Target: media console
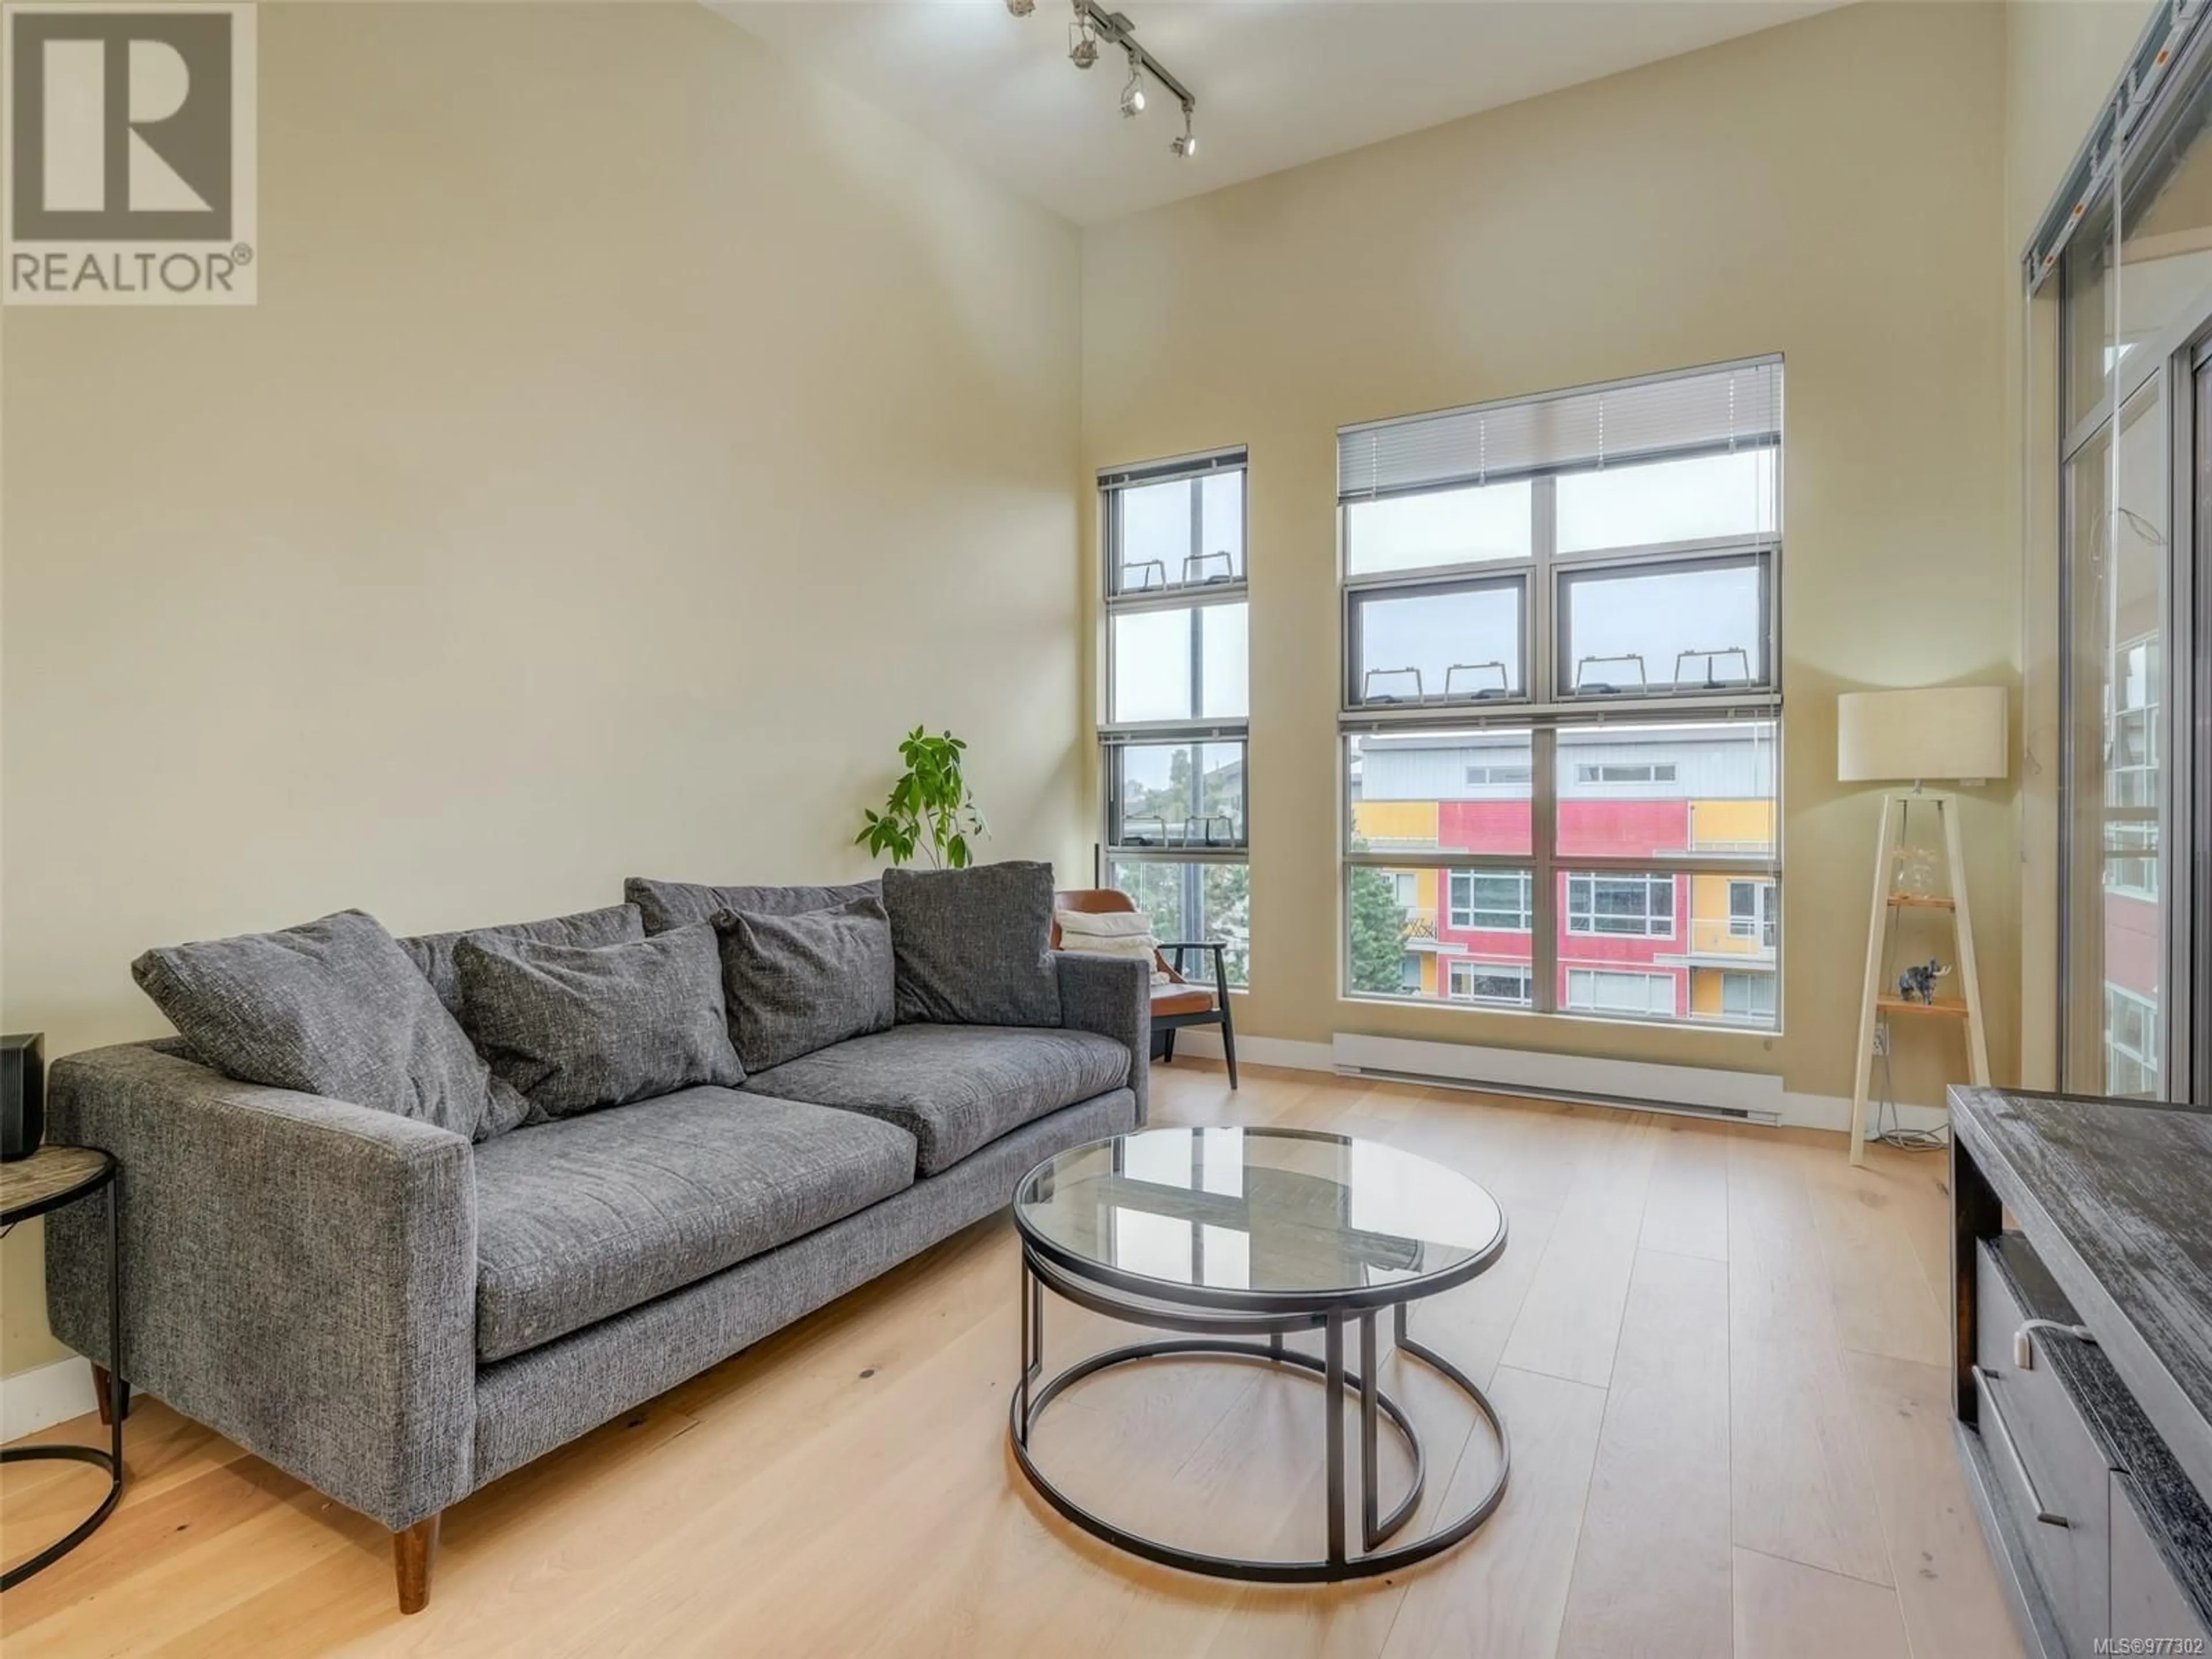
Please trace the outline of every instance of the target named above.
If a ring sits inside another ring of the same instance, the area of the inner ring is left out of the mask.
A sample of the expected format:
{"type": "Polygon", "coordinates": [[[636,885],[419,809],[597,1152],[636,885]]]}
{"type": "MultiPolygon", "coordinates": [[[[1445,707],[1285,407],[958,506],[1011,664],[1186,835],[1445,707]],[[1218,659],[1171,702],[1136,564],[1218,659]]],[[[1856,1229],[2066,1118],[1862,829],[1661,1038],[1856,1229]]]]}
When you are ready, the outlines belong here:
{"type": "Polygon", "coordinates": [[[2028,1651],[2045,1656],[2212,1652],[2212,1113],[2196,1108],[1956,1086],[1950,1091],[1956,1441],[1978,1513],[2028,1651]]]}

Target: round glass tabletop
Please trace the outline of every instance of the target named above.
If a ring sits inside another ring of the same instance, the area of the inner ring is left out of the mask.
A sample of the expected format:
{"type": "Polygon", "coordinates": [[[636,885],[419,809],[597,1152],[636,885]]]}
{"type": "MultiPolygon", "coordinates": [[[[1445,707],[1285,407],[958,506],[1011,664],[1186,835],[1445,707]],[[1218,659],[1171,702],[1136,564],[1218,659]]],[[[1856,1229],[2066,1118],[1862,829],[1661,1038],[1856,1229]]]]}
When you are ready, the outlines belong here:
{"type": "Polygon", "coordinates": [[[1013,1204],[1018,1225],[1037,1255],[1081,1279],[1170,1301],[1246,1309],[1303,1302],[1339,1306],[1379,1306],[1431,1294],[1481,1273],[1504,1249],[1507,1222],[1496,1200],[1477,1182],[1431,1159],[1379,1143],[1312,1131],[1224,1127],[1154,1128],[1079,1146],[1039,1164],[1018,1186],[1013,1204]]]}

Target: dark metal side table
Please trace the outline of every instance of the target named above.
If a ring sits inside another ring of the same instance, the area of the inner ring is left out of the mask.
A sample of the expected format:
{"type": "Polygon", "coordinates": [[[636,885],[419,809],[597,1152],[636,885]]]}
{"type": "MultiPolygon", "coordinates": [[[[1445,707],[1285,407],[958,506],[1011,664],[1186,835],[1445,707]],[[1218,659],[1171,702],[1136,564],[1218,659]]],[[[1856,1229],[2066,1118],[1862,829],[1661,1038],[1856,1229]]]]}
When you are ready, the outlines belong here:
{"type": "Polygon", "coordinates": [[[0,1462],[70,1461],[88,1463],[109,1472],[108,1489],[95,1510],[64,1537],[0,1577],[0,1591],[12,1587],[48,1566],[80,1544],[106,1519],[119,1500],[124,1483],[123,1437],[126,1407],[121,1378],[119,1210],[116,1162],[109,1153],[92,1148],[47,1145],[27,1158],[0,1164],[0,1227],[8,1227],[104,1191],[107,1207],[110,1322],[107,1384],[111,1401],[111,1444],[106,1448],[76,1445],[40,1445],[0,1449],[0,1462]]]}

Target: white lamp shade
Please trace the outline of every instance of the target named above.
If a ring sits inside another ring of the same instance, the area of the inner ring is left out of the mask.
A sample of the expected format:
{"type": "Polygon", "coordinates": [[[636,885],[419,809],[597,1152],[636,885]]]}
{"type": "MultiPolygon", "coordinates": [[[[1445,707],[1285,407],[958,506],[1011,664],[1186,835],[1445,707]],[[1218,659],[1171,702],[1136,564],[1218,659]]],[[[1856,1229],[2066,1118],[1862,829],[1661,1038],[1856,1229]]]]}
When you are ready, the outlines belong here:
{"type": "Polygon", "coordinates": [[[2002,687],[1978,686],[1844,694],[1838,697],[1838,780],[1845,782],[1908,780],[1984,780],[2006,777],[2008,768],[2007,696],[2002,687]]]}

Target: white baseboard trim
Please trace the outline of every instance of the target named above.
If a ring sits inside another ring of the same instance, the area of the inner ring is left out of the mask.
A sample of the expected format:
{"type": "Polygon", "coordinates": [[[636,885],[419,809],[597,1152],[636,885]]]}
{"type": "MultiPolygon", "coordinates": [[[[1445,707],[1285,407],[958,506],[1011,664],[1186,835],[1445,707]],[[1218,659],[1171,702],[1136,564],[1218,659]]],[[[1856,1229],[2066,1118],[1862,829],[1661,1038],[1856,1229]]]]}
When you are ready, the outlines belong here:
{"type": "Polygon", "coordinates": [[[13,1440],[94,1410],[98,1402],[88,1360],[80,1356],[72,1357],[0,1379],[0,1440],[13,1440]]]}
{"type": "Polygon", "coordinates": [[[1462,1086],[1501,1094],[1525,1093],[1638,1109],[1650,1103],[1693,1113],[1774,1124],[1780,1121],[1784,1091],[1781,1079],[1770,1073],[1650,1062],[1446,1042],[1337,1033],[1333,1046],[1336,1067],[1347,1074],[1462,1086]]]}
{"type": "MultiPolygon", "coordinates": [[[[1331,1045],[1239,1034],[1237,1040],[1239,1062],[1328,1073],[1334,1069],[1331,1045]]],[[[1176,1052],[1218,1060],[1224,1055],[1218,1030],[1191,1027],[1176,1033],[1176,1052]]]]}
{"type": "MultiPolygon", "coordinates": [[[[1784,1093],[1781,1123],[1784,1127],[1820,1129],[1848,1134],[1852,1103],[1849,1097],[1791,1092],[1784,1093]]],[[[1948,1123],[1948,1112],[1944,1108],[1901,1103],[1895,1109],[1894,1125],[1904,1129],[1928,1131],[1944,1129],[1948,1123]]],[[[1870,1133],[1877,1105],[1870,1102],[1869,1129],[1870,1133]]]]}
{"type": "MultiPolygon", "coordinates": [[[[1338,1070],[1334,1044],[1240,1035],[1237,1042],[1241,1062],[1332,1073],[1338,1070]]],[[[1784,1090],[1776,1095],[1773,1121],[1779,1127],[1848,1133],[1851,1103],[1848,1097],[1784,1090]]],[[[1177,1053],[1219,1060],[1223,1052],[1218,1030],[1190,1028],[1177,1033],[1177,1053]]],[[[1898,1125],[1907,1129],[1939,1130],[1948,1122],[1943,1108],[1902,1104],[1897,1110],[1898,1125]]],[[[1555,1064],[1563,1073],[1574,1066],[1574,1057],[1535,1054],[1528,1058],[1539,1066],[1555,1064]]],[[[1573,1080],[1564,1074],[1549,1084],[1552,1088],[1567,1092],[1574,1087],[1573,1080]]],[[[1531,1072],[1531,1082],[1541,1073],[1531,1072]]]]}

